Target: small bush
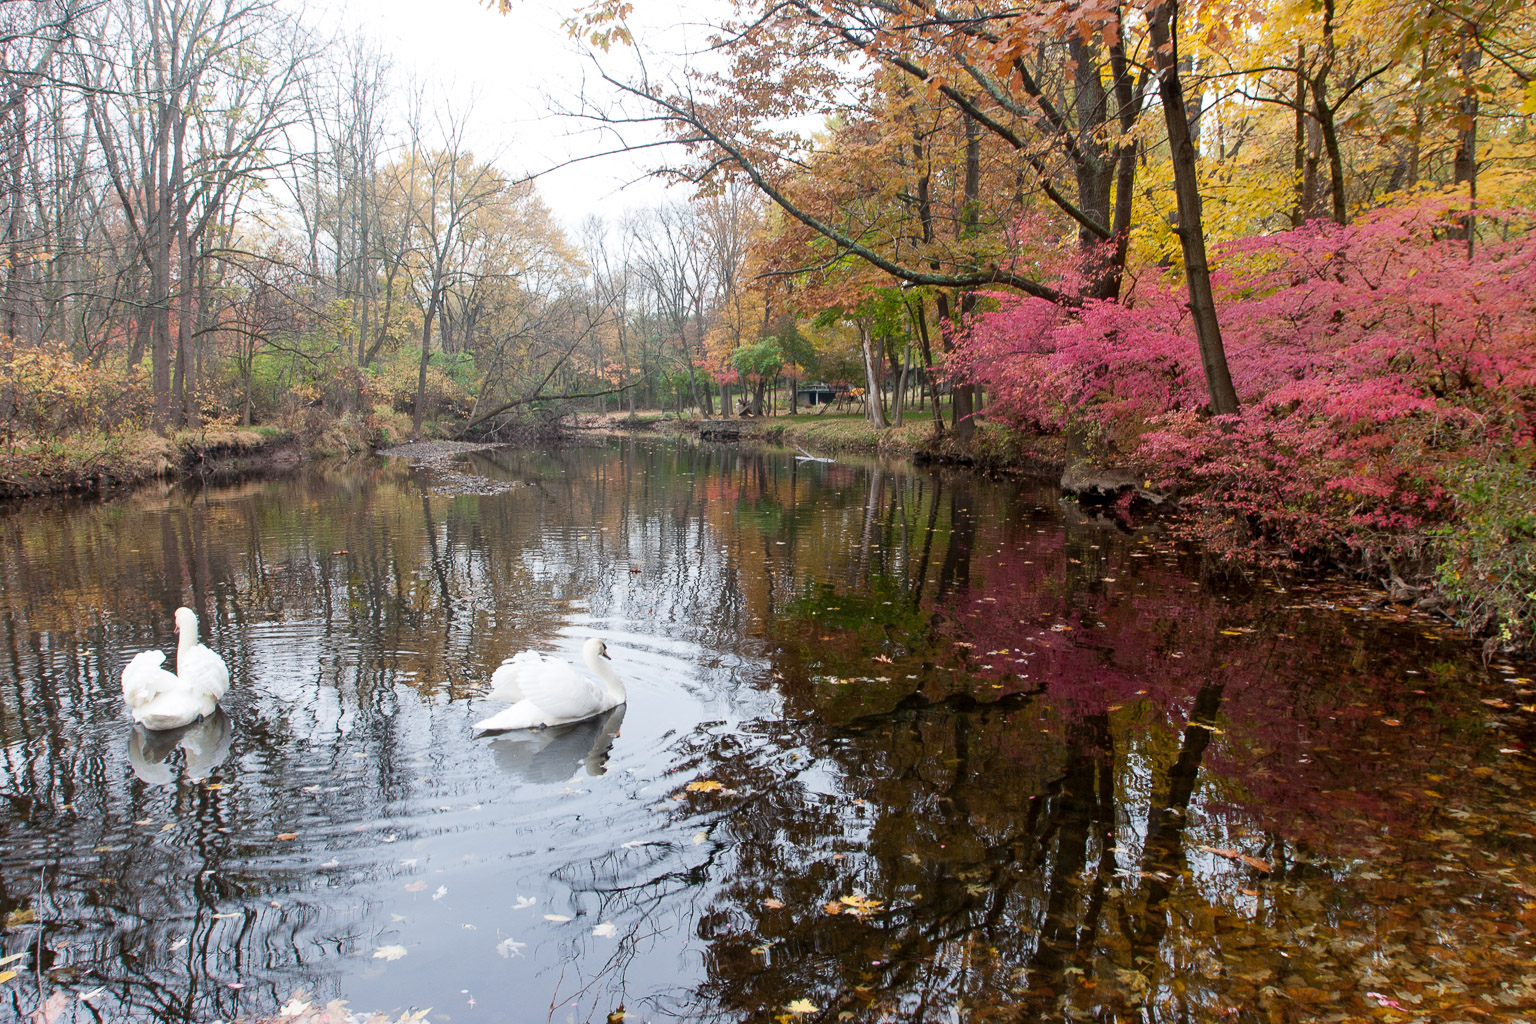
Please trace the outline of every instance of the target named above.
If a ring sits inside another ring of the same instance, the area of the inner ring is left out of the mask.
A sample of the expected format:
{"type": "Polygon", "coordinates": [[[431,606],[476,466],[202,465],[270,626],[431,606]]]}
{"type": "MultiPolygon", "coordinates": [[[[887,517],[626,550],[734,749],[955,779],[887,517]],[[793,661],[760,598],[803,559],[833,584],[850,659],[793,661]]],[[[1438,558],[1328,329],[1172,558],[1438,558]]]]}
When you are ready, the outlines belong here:
{"type": "Polygon", "coordinates": [[[1435,532],[1444,553],[1437,572],[1442,591],[1460,604],[1460,620],[1476,633],[1488,633],[1490,646],[1509,649],[1530,643],[1536,635],[1536,478],[1530,465],[1502,458],[1482,465],[1468,466],[1452,491],[1459,516],[1435,532]]]}

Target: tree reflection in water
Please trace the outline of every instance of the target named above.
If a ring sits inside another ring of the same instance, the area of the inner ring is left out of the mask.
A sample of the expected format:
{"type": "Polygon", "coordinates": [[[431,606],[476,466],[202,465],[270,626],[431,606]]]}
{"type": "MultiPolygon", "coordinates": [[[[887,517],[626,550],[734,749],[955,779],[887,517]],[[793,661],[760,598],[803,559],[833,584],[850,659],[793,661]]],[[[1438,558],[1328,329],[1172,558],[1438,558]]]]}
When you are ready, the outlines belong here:
{"type": "MultiPolygon", "coordinates": [[[[509,485],[494,494],[458,494],[423,470],[381,460],[199,492],[159,488],[102,505],[26,505],[0,517],[0,912],[8,915],[0,955],[41,949],[35,978],[93,996],[91,1014],[105,1020],[208,1020],[271,1010],[301,986],[370,1009],[424,1005],[458,1018],[516,1007],[521,1019],[601,1019],[622,1004],[633,1018],[774,1019],[795,999],[856,1020],[1307,1020],[1331,1013],[1367,1019],[1394,1002],[1430,1019],[1536,1008],[1523,980],[1533,877],[1523,749],[1530,717],[1467,651],[1396,608],[1362,613],[1357,595],[1301,580],[1236,581],[1157,532],[1057,503],[1053,490],[968,476],[637,441],[558,450],[481,452],[455,470],[509,485]],[[472,741],[478,694],[500,659],[525,646],[573,651],[594,632],[609,637],[632,696],[613,716],[562,730],[472,741]],[[126,654],[169,642],[171,610],[193,605],[234,672],[227,716],[171,739],[132,734],[116,691],[126,654]],[[1443,964],[1459,938],[1477,955],[1443,964]]],[[[15,1016],[35,1007],[39,989],[15,980],[0,991],[15,1016]]]]}

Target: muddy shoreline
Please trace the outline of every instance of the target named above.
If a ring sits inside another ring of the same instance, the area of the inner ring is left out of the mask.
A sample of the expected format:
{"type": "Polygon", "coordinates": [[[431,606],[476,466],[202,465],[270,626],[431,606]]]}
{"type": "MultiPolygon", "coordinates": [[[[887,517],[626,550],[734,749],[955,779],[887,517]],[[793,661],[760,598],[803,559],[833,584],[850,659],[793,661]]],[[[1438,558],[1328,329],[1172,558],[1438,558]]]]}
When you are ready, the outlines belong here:
{"type": "Polygon", "coordinates": [[[101,496],[157,479],[223,479],[248,473],[279,472],[296,466],[306,457],[298,440],[292,433],[269,433],[240,430],[177,435],[166,439],[153,434],[131,435],[69,447],[44,447],[0,452],[0,501],[58,495],[101,496]]]}

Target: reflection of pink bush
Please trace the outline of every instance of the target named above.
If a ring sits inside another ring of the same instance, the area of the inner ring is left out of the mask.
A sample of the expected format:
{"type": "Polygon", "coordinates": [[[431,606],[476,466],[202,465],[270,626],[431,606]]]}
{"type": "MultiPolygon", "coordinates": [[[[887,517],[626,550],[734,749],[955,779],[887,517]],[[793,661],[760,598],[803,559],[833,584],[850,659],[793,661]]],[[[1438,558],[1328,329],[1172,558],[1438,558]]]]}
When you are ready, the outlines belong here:
{"type": "Polygon", "coordinates": [[[1206,392],[1184,293],[1172,279],[1140,284],[1123,302],[1095,302],[1074,313],[1035,299],[1001,298],[1002,307],[971,322],[958,357],[960,370],[989,388],[992,414],[1026,426],[1060,430],[1070,418],[1083,421],[1159,484],[1199,484],[1189,503],[1205,514],[1206,535],[1243,545],[1254,531],[1281,539],[1292,551],[1412,548],[1419,528],[1440,518],[1450,506],[1443,485],[1449,468],[1470,457],[1532,444],[1536,427],[1536,234],[1524,233],[1526,217],[1507,217],[1514,239],[1484,244],[1469,262],[1465,242],[1447,238],[1451,215],[1443,203],[1426,203],[1373,214],[1344,229],[1322,221],[1279,235],[1248,239],[1225,247],[1217,276],[1223,337],[1244,410],[1223,430],[1205,413],[1206,392]]]}

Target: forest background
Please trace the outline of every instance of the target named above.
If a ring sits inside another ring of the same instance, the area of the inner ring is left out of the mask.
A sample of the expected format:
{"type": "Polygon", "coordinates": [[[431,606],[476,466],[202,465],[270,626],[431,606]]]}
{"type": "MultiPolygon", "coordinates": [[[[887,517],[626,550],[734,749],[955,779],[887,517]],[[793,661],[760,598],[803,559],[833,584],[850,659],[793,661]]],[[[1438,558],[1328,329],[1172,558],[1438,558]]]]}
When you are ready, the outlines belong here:
{"type": "Polygon", "coordinates": [[[368,40],[323,34],[285,5],[259,0],[0,0],[0,411],[5,479],[82,481],[155,452],[252,428],[334,451],[427,436],[487,437],[577,411],[707,417],[796,409],[807,394],[858,394],[872,434],[919,416],[934,450],[970,458],[1039,434],[1061,437],[1070,456],[1128,468],[1146,491],[1178,497],[1178,527],[1238,563],[1336,562],[1452,612],[1496,647],[1525,647],[1536,633],[1536,9],[1518,0],[1089,0],[947,7],[905,0],[742,0],[722,10],[700,53],[664,65],[635,43],[628,5],[613,0],[571,10],[570,31],[591,49],[592,82],[560,116],[655,154],[654,173],[680,185],[675,200],[566,228],[549,212],[527,172],[475,156],[464,112],[429,100],[368,40]]]}

